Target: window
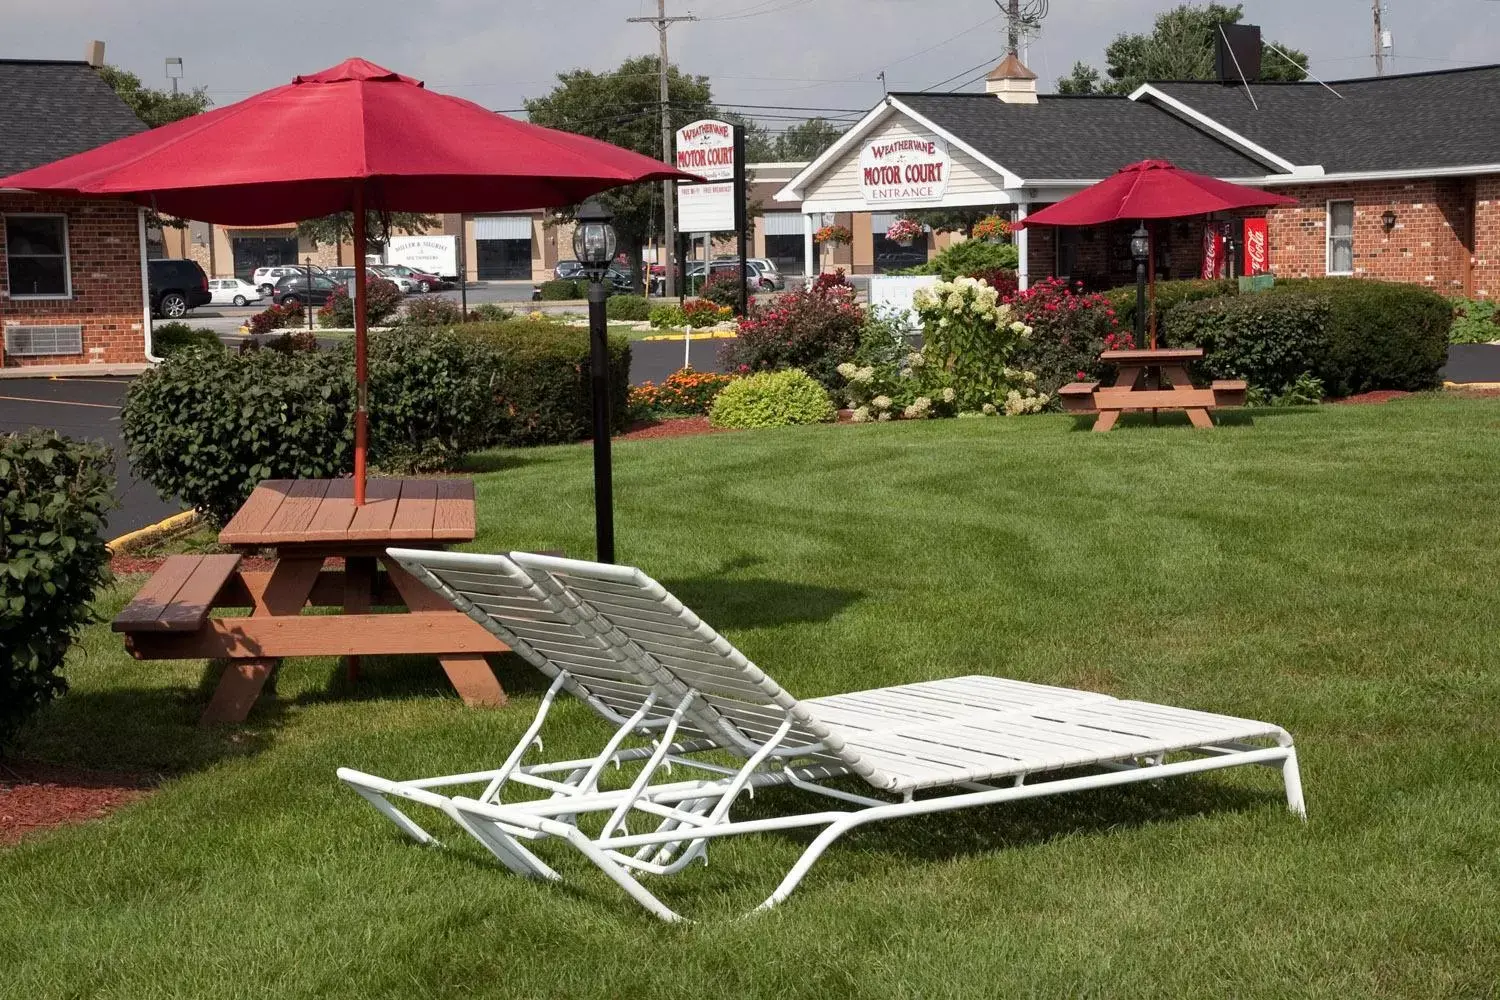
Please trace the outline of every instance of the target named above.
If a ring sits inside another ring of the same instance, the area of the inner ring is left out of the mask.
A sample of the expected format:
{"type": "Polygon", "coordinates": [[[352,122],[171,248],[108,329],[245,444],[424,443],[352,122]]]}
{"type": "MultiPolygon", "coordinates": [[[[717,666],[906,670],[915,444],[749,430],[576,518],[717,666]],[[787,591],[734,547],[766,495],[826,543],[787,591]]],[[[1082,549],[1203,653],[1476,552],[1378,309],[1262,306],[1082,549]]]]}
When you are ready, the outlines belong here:
{"type": "Polygon", "coordinates": [[[1326,275],[1352,275],[1354,271],[1354,201],[1330,201],[1327,205],[1327,242],[1326,275]]]}
{"type": "Polygon", "coordinates": [[[5,216],[5,241],[7,264],[7,284],[12,298],[71,298],[66,217],[61,215],[14,214],[5,216]]]}

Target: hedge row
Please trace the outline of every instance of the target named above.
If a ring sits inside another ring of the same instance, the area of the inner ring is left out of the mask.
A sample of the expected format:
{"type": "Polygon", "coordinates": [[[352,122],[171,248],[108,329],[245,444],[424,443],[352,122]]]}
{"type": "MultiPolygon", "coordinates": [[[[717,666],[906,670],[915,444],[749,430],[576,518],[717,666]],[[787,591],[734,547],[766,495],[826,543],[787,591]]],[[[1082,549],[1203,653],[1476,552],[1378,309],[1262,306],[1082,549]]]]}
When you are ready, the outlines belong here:
{"type": "MultiPolygon", "coordinates": [[[[178,496],[222,525],[265,478],[324,478],[347,474],[352,468],[353,363],[351,345],[333,351],[184,352],[136,379],[128,395],[121,422],[133,467],[165,496],[178,496]]],[[[455,329],[400,329],[370,334],[370,461],[385,473],[430,472],[456,468],[471,452],[494,444],[523,445],[564,443],[585,438],[591,429],[590,348],[587,330],[527,320],[467,324],[455,329]]],[[[619,429],[628,422],[629,341],[611,338],[612,422],[619,429]]]]}
{"type": "MultiPolygon", "coordinates": [[[[1239,294],[1237,283],[1217,281],[1161,282],[1155,290],[1159,333],[1166,344],[1203,346],[1217,361],[1205,358],[1205,373],[1214,377],[1244,377],[1260,388],[1277,391],[1286,383],[1264,381],[1280,377],[1299,356],[1306,372],[1321,380],[1330,395],[1344,395],[1380,389],[1419,390],[1436,386],[1446,357],[1454,307],[1445,297],[1419,286],[1362,279],[1324,278],[1279,280],[1269,292],[1239,294]]],[[[1132,328],[1134,320],[1135,288],[1131,286],[1108,292],[1123,331],[1132,328]]]]}

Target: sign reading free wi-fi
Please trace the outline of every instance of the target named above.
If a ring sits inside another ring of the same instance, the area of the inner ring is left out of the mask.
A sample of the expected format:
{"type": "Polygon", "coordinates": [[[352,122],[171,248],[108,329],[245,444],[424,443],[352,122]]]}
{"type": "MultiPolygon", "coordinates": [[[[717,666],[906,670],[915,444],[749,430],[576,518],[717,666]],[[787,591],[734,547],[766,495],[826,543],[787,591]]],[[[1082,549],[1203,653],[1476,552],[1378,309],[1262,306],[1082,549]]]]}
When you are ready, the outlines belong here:
{"type": "Polygon", "coordinates": [[[679,129],[676,134],[676,167],[706,179],[709,183],[680,185],[677,190],[679,202],[679,231],[686,233],[707,233],[735,230],[734,180],[736,167],[734,125],[716,120],[699,120],[679,129]]]}

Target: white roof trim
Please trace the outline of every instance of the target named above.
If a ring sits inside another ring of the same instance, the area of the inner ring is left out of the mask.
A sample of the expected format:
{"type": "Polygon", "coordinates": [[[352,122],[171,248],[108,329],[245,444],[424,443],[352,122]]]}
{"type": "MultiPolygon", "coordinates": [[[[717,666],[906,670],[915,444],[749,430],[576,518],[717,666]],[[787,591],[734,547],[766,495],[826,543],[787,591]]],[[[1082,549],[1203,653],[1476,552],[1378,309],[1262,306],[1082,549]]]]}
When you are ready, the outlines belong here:
{"type": "Polygon", "coordinates": [[[889,95],[884,101],[873,109],[832,146],[809,164],[776,193],[774,200],[781,202],[804,201],[805,188],[828,169],[829,165],[845,154],[891,114],[900,113],[944,139],[950,145],[958,148],[1001,177],[1001,188],[1012,189],[1022,186],[1020,178],[970,145],[889,95]]]}
{"type": "Polygon", "coordinates": [[[1305,183],[1325,183],[1399,180],[1414,180],[1438,177],[1459,177],[1500,174],[1500,163],[1452,167],[1436,167],[1381,171],[1362,171],[1293,175],[1275,175],[1257,183],[1263,183],[1267,186],[1281,186],[1305,183]]]}
{"type": "Polygon", "coordinates": [[[1300,169],[1298,165],[1272,152],[1181,101],[1147,83],[1142,85],[1129,95],[1129,100],[1136,101],[1146,98],[1166,106],[1243,149],[1288,171],[1296,172],[1300,169]]]}

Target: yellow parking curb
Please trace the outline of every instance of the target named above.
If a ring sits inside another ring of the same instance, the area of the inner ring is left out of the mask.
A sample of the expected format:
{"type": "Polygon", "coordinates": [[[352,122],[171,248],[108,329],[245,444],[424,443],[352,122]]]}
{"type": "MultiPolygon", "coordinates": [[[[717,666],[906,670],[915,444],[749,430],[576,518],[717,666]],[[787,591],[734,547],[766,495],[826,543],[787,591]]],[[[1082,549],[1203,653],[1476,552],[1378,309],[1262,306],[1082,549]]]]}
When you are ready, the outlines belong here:
{"type": "Polygon", "coordinates": [[[663,334],[647,336],[639,339],[644,342],[673,341],[681,342],[685,338],[691,340],[736,339],[738,333],[726,332],[707,332],[703,333],[694,333],[686,335],[680,333],[674,334],[663,334]]]}
{"type": "Polygon", "coordinates": [[[195,511],[185,511],[138,530],[127,533],[106,543],[106,550],[112,555],[120,554],[167,534],[170,534],[195,524],[201,516],[195,511]]]}

